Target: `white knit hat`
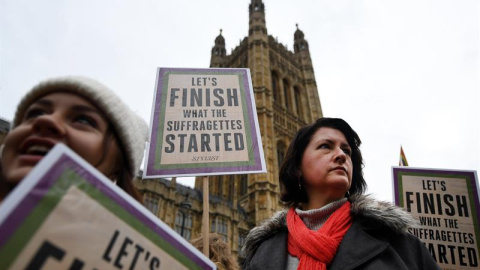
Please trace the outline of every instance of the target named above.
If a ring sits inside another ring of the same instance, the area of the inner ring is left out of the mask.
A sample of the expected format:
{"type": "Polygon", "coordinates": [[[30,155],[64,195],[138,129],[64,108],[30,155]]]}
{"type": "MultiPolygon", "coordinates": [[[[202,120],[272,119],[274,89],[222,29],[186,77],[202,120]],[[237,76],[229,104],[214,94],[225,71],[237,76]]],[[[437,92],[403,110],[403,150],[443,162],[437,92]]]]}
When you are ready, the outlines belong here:
{"type": "Polygon", "coordinates": [[[30,105],[41,97],[54,92],[69,92],[77,94],[89,100],[99,108],[105,115],[107,119],[113,126],[123,148],[127,156],[129,170],[135,176],[140,166],[144,153],[145,144],[148,134],[148,127],[146,122],[132,111],[120,98],[104,85],[90,78],[69,76],[54,78],[43,81],[38,84],[24,96],[17,107],[13,123],[12,129],[20,124],[26,111],[30,105]]]}

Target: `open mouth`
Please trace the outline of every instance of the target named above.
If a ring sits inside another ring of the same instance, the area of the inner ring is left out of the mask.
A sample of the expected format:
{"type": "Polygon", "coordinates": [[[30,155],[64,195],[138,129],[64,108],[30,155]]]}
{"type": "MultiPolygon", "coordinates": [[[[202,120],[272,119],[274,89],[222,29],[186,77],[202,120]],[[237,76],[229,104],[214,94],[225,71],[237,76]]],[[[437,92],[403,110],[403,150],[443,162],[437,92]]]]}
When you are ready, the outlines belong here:
{"type": "Polygon", "coordinates": [[[27,148],[24,152],[24,154],[31,155],[45,156],[50,150],[52,148],[44,145],[32,145],[28,147],[27,148]]]}
{"type": "Polygon", "coordinates": [[[22,154],[32,156],[43,156],[47,155],[50,150],[55,146],[56,142],[49,139],[39,138],[30,138],[26,140],[22,146],[21,151],[22,154]]]}

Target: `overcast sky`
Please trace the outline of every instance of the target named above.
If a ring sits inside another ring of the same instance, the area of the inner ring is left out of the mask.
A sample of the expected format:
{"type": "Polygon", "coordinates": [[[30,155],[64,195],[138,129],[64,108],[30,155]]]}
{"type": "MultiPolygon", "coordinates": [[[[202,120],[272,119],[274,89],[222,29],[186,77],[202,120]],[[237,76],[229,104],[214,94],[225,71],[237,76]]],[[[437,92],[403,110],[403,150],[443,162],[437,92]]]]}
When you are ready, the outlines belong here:
{"type": "MultiPolygon", "coordinates": [[[[479,26],[479,0],[403,0],[352,1],[336,0],[265,0],[267,32],[292,51],[293,37],[297,23],[308,41],[324,116],[344,118],[356,130],[363,142],[362,149],[365,162],[364,173],[371,193],[378,198],[392,201],[392,186],[391,167],[398,165],[401,144],[411,167],[472,170],[480,169],[479,26]]],[[[1,0],[0,13],[0,117],[12,121],[15,108],[21,97],[36,83],[47,78],[64,75],[80,75],[92,77],[112,88],[139,114],[149,123],[156,67],[175,67],[208,68],[214,40],[222,28],[228,54],[248,33],[248,0],[181,0],[169,1],[85,0],[79,1],[51,0],[47,1],[1,0]]]]}

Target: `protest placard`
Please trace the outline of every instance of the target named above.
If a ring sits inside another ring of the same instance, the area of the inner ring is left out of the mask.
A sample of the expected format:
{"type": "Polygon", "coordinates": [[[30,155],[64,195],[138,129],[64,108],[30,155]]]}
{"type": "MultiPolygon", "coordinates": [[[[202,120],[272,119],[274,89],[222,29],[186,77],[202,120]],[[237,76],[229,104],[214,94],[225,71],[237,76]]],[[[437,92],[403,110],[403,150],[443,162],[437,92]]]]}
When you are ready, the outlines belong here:
{"type": "Polygon", "coordinates": [[[0,269],[157,269],[216,269],[216,265],[182,238],[175,232],[93,167],[64,145],[58,143],[13,191],[0,206],[0,269]]]}
{"type": "Polygon", "coordinates": [[[479,269],[480,232],[479,221],[480,211],[477,175],[475,171],[447,170],[404,167],[392,167],[395,203],[402,207],[419,219],[420,227],[409,228],[408,231],[423,241],[434,258],[443,269],[479,269]]]}
{"type": "Polygon", "coordinates": [[[200,69],[158,68],[152,109],[150,138],[145,161],[144,178],[179,176],[191,176],[266,172],[266,169],[250,74],[248,69],[200,69]]]}

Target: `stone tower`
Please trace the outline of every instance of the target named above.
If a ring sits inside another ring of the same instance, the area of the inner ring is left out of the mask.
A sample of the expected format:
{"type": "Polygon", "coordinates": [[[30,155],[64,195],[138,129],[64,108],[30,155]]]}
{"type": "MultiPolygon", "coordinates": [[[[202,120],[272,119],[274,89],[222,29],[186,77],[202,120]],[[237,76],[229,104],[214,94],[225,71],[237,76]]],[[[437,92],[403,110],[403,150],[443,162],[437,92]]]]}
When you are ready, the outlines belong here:
{"type": "MultiPolygon", "coordinates": [[[[260,0],[252,0],[249,6],[249,33],[231,53],[227,54],[226,43],[221,31],[215,39],[211,54],[210,67],[233,68],[250,68],[260,130],[267,169],[267,174],[253,174],[209,176],[209,207],[210,231],[221,235],[229,245],[233,254],[238,255],[250,229],[282,208],[280,201],[280,187],[278,179],[279,168],[289,143],[298,129],[302,126],[322,116],[321,108],[308,44],[302,31],[297,28],[294,34],[294,52],[290,51],[267,33],[264,2],[260,0]]],[[[187,240],[193,239],[202,232],[203,200],[203,186],[201,178],[197,178],[194,189],[176,183],[176,179],[142,179],[138,177],[134,183],[142,194],[146,208],[175,230],[187,240]]]]}
{"type": "MultiPolygon", "coordinates": [[[[294,52],[290,51],[268,34],[265,17],[265,6],[262,0],[252,0],[249,6],[249,33],[229,55],[226,53],[225,40],[221,32],[216,38],[211,53],[210,67],[235,68],[249,68],[251,73],[259,124],[267,167],[268,174],[231,175],[227,176],[210,176],[209,181],[211,194],[222,198],[227,202],[232,203],[233,207],[245,212],[248,217],[248,223],[252,226],[271,216],[282,207],[279,200],[280,196],[280,188],[278,178],[279,168],[289,143],[298,129],[302,126],[322,116],[322,112],[308,45],[303,32],[297,28],[294,34],[294,52]]],[[[197,179],[195,185],[200,191],[202,187],[201,179],[197,179]]]]}

